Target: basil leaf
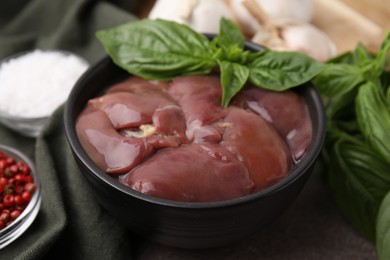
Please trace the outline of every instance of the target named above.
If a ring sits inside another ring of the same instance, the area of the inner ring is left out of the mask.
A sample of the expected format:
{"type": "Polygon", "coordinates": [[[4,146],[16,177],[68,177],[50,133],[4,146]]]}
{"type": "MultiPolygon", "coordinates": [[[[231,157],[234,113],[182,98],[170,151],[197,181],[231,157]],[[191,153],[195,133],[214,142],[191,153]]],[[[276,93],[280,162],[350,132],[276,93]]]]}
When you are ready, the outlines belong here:
{"type": "Polygon", "coordinates": [[[369,52],[363,44],[359,43],[353,53],[355,58],[355,62],[354,64],[358,65],[364,63],[373,61],[375,58],[375,56],[369,52]]]}
{"type": "Polygon", "coordinates": [[[328,172],[329,183],[334,191],[338,205],[343,212],[348,218],[358,229],[363,234],[369,239],[373,241],[375,237],[375,228],[378,209],[383,198],[390,189],[390,165],[368,147],[356,139],[352,142],[345,139],[340,139],[334,145],[331,154],[331,161],[330,168],[328,172]]]}
{"type": "Polygon", "coordinates": [[[379,259],[382,260],[390,259],[390,193],[389,191],[381,203],[380,208],[378,214],[376,229],[376,246],[378,254],[379,259]]]}
{"type": "Polygon", "coordinates": [[[174,22],[163,20],[140,20],[115,27],[110,29],[98,31],[97,36],[102,43],[106,51],[118,66],[135,75],[148,79],[169,79],[176,76],[194,74],[208,74],[216,64],[212,58],[213,54],[209,46],[209,40],[203,35],[196,32],[187,26],[174,22]]]}
{"type": "Polygon", "coordinates": [[[375,151],[379,153],[390,164],[390,115],[389,105],[384,102],[386,102],[384,94],[382,91],[381,87],[370,82],[369,82],[360,87],[356,100],[356,106],[357,120],[360,126],[362,132],[367,140],[375,151]]]}
{"type": "Polygon", "coordinates": [[[355,109],[354,104],[358,89],[356,88],[349,92],[342,95],[338,95],[327,99],[326,102],[326,113],[330,122],[328,123],[332,123],[332,121],[338,121],[336,122],[343,121],[341,122],[348,120],[355,120],[355,109]]]}
{"type": "Polygon", "coordinates": [[[327,63],[332,64],[341,64],[341,63],[353,65],[358,65],[374,59],[374,56],[371,54],[369,52],[365,47],[363,44],[359,43],[356,48],[352,51],[346,52],[328,60],[327,63]]]}
{"type": "Polygon", "coordinates": [[[227,19],[222,17],[220,23],[220,30],[219,35],[215,38],[218,38],[218,41],[221,46],[230,46],[235,45],[240,48],[242,49],[244,46],[245,39],[238,26],[230,20],[227,19]]]}
{"type": "Polygon", "coordinates": [[[364,79],[362,73],[360,69],[354,65],[346,64],[326,64],[324,69],[314,78],[313,82],[316,86],[322,95],[330,97],[338,95],[342,95],[350,91],[354,88],[358,86],[364,79]]]}
{"type": "Polygon", "coordinates": [[[267,89],[278,91],[282,91],[292,87],[294,87],[304,83],[310,80],[318,74],[323,68],[323,64],[301,53],[295,52],[283,52],[264,50],[257,58],[247,64],[250,70],[249,81],[255,85],[267,89]]]}
{"type": "Polygon", "coordinates": [[[223,89],[222,92],[222,106],[227,107],[231,100],[233,96],[237,94],[242,88],[247,80],[249,76],[249,69],[245,66],[237,63],[233,63],[226,61],[220,61],[219,63],[221,74],[221,81],[223,89]]]}
{"type": "Polygon", "coordinates": [[[390,110],[390,85],[387,90],[387,95],[386,93],[387,98],[387,102],[390,110]]]}
{"type": "Polygon", "coordinates": [[[388,89],[390,86],[390,72],[388,71],[383,71],[383,72],[380,77],[380,82],[381,86],[382,86],[386,89],[388,89]]]}
{"type": "Polygon", "coordinates": [[[226,47],[218,48],[220,47],[214,48],[216,54],[215,57],[216,60],[223,60],[238,63],[244,63],[244,62],[247,58],[247,52],[242,50],[242,49],[235,45],[226,47]]]}
{"type": "Polygon", "coordinates": [[[390,48],[390,31],[387,36],[384,41],[383,41],[380,49],[373,62],[368,62],[361,65],[365,78],[370,81],[374,82],[378,82],[378,77],[379,79],[385,67],[387,58],[387,54],[390,48]]]}
{"type": "Polygon", "coordinates": [[[379,51],[377,55],[376,60],[377,70],[380,72],[382,72],[385,66],[386,61],[387,59],[387,55],[389,51],[390,47],[390,30],[382,43],[379,51]]]}
{"type": "Polygon", "coordinates": [[[217,54],[216,59],[221,60],[225,60],[233,62],[241,63],[245,63],[246,58],[248,51],[244,51],[243,49],[245,41],[244,37],[241,32],[237,25],[231,21],[221,17],[220,26],[220,30],[219,35],[212,40],[211,46],[217,54]]]}

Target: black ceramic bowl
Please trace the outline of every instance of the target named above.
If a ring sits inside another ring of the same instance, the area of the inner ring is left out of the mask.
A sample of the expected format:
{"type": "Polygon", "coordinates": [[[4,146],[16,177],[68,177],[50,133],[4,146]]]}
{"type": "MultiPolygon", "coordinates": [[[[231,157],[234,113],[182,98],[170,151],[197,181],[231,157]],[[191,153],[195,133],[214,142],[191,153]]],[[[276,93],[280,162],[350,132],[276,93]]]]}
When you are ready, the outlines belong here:
{"type": "MultiPolygon", "coordinates": [[[[220,246],[234,243],[268,225],[280,215],[295,199],[309,177],[321,148],[325,135],[325,118],[324,111],[320,97],[314,86],[310,83],[297,87],[296,91],[303,96],[308,105],[313,126],[313,137],[311,145],[303,159],[292,169],[288,176],[276,184],[255,194],[227,201],[204,203],[191,203],[166,200],[153,197],[135,191],[120,183],[98,168],[87,155],[78,139],[75,128],[75,120],[86,104],[88,100],[97,96],[110,85],[128,77],[128,73],[116,66],[109,57],[105,57],[87,71],[79,80],[73,89],[65,106],[64,118],[66,135],[76,161],[95,193],[97,198],[105,209],[118,220],[133,231],[151,240],[170,246],[188,248],[206,248],[220,246]]],[[[254,51],[262,50],[260,46],[247,42],[245,47],[254,51]]]]}

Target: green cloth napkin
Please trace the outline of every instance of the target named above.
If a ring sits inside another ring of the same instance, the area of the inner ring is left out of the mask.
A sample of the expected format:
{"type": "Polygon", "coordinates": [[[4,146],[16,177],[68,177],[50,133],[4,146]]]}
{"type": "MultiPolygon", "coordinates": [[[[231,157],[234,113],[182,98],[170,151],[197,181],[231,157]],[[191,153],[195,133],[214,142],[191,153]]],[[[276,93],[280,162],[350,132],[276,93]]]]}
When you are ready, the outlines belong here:
{"type": "MultiPolygon", "coordinates": [[[[35,139],[24,137],[0,126],[0,143],[7,144],[23,151],[31,158],[35,160],[43,188],[41,209],[34,223],[22,236],[5,248],[0,251],[0,259],[56,259],[60,256],[64,259],[129,259],[131,251],[131,235],[105,212],[95,200],[85,180],[75,164],[65,137],[63,125],[63,110],[61,106],[52,116],[39,138],[35,139]]],[[[67,0],[63,1],[43,0],[20,1],[10,0],[1,0],[0,5],[0,58],[22,51],[36,48],[49,49],[62,49],[72,51],[84,57],[92,64],[104,55],[104,50],[95,37],[95,33],[98,29],[107,28],[136,18],[131,13],[136,7],[135,1],[97,1],[67,0]]]]}

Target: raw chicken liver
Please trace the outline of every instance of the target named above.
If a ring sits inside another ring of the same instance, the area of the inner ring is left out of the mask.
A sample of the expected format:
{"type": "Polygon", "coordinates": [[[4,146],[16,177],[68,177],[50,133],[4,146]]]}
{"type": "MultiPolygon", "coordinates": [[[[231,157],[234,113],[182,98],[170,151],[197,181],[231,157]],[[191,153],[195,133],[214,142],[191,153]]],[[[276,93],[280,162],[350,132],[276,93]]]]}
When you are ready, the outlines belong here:
{"type": "Polygon", "coordinates": [[[237,105],[243,108],[247,108],[261,116],[269,122],[273,124],[274,126],[289,145],[295,160],[299,160],[305,152],[308,146],[310,145],[312,136],[312,127],[309,113],[302,97],[290,90],[282,92],[276,92],[252,87],[248,87],[239,93],[234,99],[232,103],[237,105]]]}
{"type": "Polygon", "coordinates": [[[199,202],[228,200],[244,196],[271,186],[287,175],[295,159],[301,158],[311,141],[311,123],[305,103],[298,95],[291,91],[278,93],[247,86],[233,100],[231,106],[224,108],[220,107],[222,91],[219,76],[188,76],[176,78],[169,82],[150,81],[132,77],[109,88],[105,94],[89,101],[84,111],[80,114],[76,123],[76,128],[81,144],[98,167],[109,174],[118,176],[118,180],[133,189],[149,195],[171,200],[199,202]]]}
{"type": "Polygon", "coordinates": [[[190,144],[174,149],[163,149],[158,152],[148,160],[132,171],[124,178],[123,182],[132,188],[146,194],[166,199],[189,202],[201,202],[227,200],[243,196],[251,193],[254,189],[254,183],[249,177],[248,171],[245,166],[236,159],[232,154],[222,147],[214,144],[190,144]]]}

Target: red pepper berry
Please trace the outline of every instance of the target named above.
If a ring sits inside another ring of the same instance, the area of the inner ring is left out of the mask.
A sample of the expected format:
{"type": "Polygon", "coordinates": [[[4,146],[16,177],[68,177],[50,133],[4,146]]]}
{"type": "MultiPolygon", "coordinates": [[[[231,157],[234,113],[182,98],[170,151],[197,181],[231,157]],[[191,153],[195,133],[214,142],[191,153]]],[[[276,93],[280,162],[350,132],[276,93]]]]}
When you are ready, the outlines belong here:
{"type": "Polygon", "coordinates": [[[13,185],[15,183],[15,179],[10,177],[9,176],[8,183],[9,185],[13,185]]]}
{"type": "Polygon", "coordinates": [[[21,195],[15,195],[14,199],[15,205],[19,205],[19,206],[24,204],[26,202],[22,199],[21,195]]]}
{"type": "Polygon", "coordinates": [[[13,220],[17,218],[21,213],[20,211],[16,209],[17,210],[13,210],[10,214],[10,216],[13,220]]]}
{"type": "Polygon", "coordinates": [[[19,168],[18,165],[14,164],[13,164],[9,166],[9,171],[10,173],[15,175],[16,174],[19,172],[19,168]]]}
{"type": "Polygon", "coordinates": [[[5,170],[8,166],[8,164],[4,158],[2,159],[0,159],[0,172],[4,172],[5,170]]]}
{"type": "Polygon", "coordinates": [[[25,178],[24,177],[22,174],[18,173],[19,174],[16,174],[14,178],[17,183],[23,182],[25,178]]]}
{"type": "Polygon", "coordinates": [[[8,212],[4,210],[3,210],[1,214],[0,215],[0,221],[3,221],[5,223],[9,222],[10,218],[10,216],[9,212],[8,212]]]}
{"type": "Polygon", "coordinates": [[[8,182],[6,178],[4,177],[0,177],[0,194],[3,193],[4,190],[8,182]]]}
{"type": "Polygon", "coordinates": [[[9,166],[10,165],[11,165],[15,163],[16,162],[14,158],[9,156],[5,158],[5,159],[9,166]]]}
{"type": "Polygon", "coordinates": [[[24,191],[21,196],[22,200],[26,203],[28,203],[31,199],[31,193],[26,191],[24,191]]]}
{"type": "Polygon", "coordinates": [[[0,185],[1,185],[5,186],[8,182],[6,178],[4,177],[0,177],[0,185]]]}
{"type": "Polygon", "coordinates": [[[25,181],[24,179],[25,183],[32,183],[33,181],[33,179],[31,175],[28,175],[24,176],[25,181]]]}
{"type": "Polygon", "coordinates": [[[24,187],[20,185],[14,185],[13,190],[14,194],[20,194],[24,191],[24,187]]]}
{"type": "Polygon", "coordinates": [[[19,170],[21,174],[25,175],[29,175],[31,171],[30,167],[29,167],[25,164],[24,163],[20,163],[19,166],[19,170]]]}
{"type": "Polygon", "coordinates": [[[15,205],[14,196],[11,194],[6,194],[3,199],[3,204],[6,208],[10,208],[15,205]]]}
{"type": "Polygon", "coordinates": [[[29,192],[32,193],[36,190],[36,184],[31,182],[29,182],[25,184],[24,189],[24,190],[29,192]]]}

